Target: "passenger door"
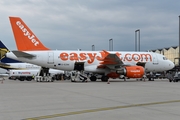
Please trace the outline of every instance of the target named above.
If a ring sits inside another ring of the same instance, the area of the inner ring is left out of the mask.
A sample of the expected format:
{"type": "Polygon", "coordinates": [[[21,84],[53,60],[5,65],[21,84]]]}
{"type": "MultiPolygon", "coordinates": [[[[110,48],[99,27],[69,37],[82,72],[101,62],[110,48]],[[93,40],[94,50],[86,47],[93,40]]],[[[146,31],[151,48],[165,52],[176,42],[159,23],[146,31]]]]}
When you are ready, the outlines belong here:
{"type": "Polygon", "coordinates": [[[157,54],[153,53],[153,64],[158,64],[158,58],[157,54]]]}
{"type": "Polygon", "coordinates": [[[52,52],[48,52],[48,64],[53,64],[54,62],[54,53],[52,52]]]}

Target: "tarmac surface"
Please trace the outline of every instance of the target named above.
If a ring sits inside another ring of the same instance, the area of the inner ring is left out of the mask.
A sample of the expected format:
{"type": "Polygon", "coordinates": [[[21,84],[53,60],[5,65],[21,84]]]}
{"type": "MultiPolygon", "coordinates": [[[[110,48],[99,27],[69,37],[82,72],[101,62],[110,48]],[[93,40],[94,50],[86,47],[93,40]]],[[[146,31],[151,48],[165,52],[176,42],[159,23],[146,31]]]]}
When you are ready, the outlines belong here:
{"type": "Polygon", "coordinates": [[[72,82],[68,80],[63,81],[47,82],[24,81],[12,80],[7,79],[0,84],[0,120],[121,120],[180,120],[180,82],[170,82],[166,79],[160,79],[153,81],[137,81],[134,79],[127,79],[127,81],[119,80],[110,80],[110,84],[101,81],[84,83],[80,82],[72,82]]]}

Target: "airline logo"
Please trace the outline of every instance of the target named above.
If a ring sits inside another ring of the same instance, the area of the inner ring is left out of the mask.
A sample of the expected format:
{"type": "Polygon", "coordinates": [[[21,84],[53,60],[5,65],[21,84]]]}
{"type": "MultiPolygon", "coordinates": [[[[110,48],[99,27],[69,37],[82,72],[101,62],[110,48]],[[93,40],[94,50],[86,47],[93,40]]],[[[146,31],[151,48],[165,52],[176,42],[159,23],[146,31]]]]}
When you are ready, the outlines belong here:
{"type": "Polygon", "coordinates": [[[30,74],[30,72],[18,72],[18,74],[30,74]]]}
{"type": "Polygon", "coordinates": [[[31,34],[28,30],[29,29],[25,28],[23,24],[22,25],[20,21],[17,21],[16,24],[22,31],[24,33],[24,37],[25,36],[35,45],[33,46],[38,46],[39,42],[35,39],[35,35],[31,34]]]}
{"type": "Polygon", "coordinates": [[[4,48],[0,48],[0,59],[1,61],[4,57],[5,59],[5,54],[10,51],[7,50],[9,49],[4,48]]]}
{"type": "MultiPolygon", "coordinates": [[[[100,54],[96,53],[76,53],[74,52],[70,53],[64,52],[60,53],[59,58],[64,61],[70,60],[73,61],[83,61],[87,60],[87,63],[91,64],[92,63],[96,60],[100,61],[104,61],[105,59],[107,60],[106,58],[107,54],[106,54],[102,51],[101,50],[100,54]]],[[[145,53],[139,53],[141,54],[134,53],[130,53],[122,54],[118,52],[116,54],[119,58],[122,61],[127,62],[125,61],[129,62],[133,61],[137,62],[141,61],[142,62],[150,62],[152,61],[152,57],[151,54],[145,53]]],[[[109,62],[114,61],[113,57],[112,59],[108,59],[109,62]]]]}
{"type": "Polygon", "coordinates": [[[131,72],[138,72],[138,73],[142,71],[138,70],[131,70],[131,72]]]}

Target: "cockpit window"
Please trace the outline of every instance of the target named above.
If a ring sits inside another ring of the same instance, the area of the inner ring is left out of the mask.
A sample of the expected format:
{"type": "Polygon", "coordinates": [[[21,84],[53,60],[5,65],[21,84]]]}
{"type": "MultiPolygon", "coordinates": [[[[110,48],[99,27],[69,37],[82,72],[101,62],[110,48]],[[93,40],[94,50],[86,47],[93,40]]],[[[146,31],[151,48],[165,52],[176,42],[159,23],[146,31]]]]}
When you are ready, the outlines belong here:
{"type": "Polygon", "coordinates": [[[167,58],[165,57],[163,57],[163,60],[167,60],[167,58]]]}

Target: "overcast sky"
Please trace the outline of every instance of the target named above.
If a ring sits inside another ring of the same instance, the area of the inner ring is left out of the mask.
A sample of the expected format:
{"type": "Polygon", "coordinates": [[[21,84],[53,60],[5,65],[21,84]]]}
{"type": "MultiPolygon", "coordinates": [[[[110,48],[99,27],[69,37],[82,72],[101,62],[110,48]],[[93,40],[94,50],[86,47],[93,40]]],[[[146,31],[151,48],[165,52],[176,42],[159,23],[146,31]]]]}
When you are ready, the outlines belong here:
{"type": "Polygon", "coordinates": [[[68,50],[75,50],[79,49],[86,50],[91,50],[93,45],[95,45],[95,50],[109,50],[109,39],[113,38],[113,49],[120,51],[131,51],[135,50],[135,30],[140,29],[141,50],[143,51],[163,48],[173,46],[178,46],[179,24],[180,6],[180,0],[0,0],[0,13],[1,17],[0,24],[0,38],[10,50],[15,50],[16,47],[9,20],[9,16],[21,17],[23,20],[30,28],[41,41],[46,46],[51,49],[68,50]]]}

